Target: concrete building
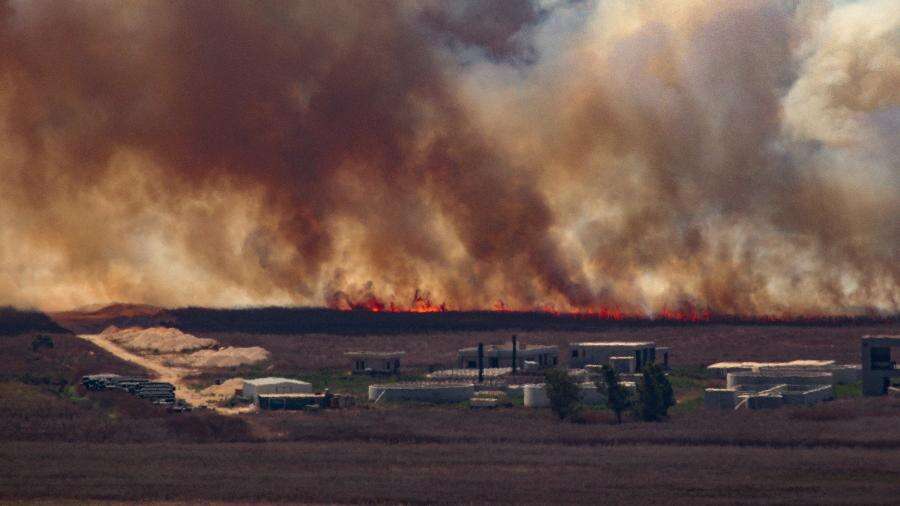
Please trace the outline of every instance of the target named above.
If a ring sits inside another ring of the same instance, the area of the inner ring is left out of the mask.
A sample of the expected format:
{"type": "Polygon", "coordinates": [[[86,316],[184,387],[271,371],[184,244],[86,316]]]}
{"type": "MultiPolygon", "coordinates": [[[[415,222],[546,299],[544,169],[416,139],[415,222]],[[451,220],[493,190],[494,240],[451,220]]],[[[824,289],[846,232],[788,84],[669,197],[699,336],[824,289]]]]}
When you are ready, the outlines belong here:
{"type": "Polygon", "coordinates": [[[892,348],[900,347],[900,336],[872,335],[863,337],[861,341],[862,385],[864,395],[871,396],[886,394],[890,388],[891,378],[900,377],[900,371],[897,367],[896,360],[892,359],[892,348]]]}
{"type": "Polygon", "coordinates": [[[861,377],[861,367],[857,364],[837,364],[832,360],[794,360],[786,362],[720,362],[708,366],[707,370],[715,376],[723,378],[730,373],[740,372],[773,373],[782,372],[786,374],[793,372],[822,372],[831,373],[833,380],[833,384],[848,384],[860,381],[861,377]]]}
{"type": "Polygon", "coordinates": [[[355,374],[399,374],[401,365],[400,360],[406,353],[402,351],[379,352],[373,351],[354,351],[345,353],[345,356],[351,360],[351,371],[355,374]]]}
{"type": "Polygon", "coordinates": [[[809,405],[834,399],[833,373],[825,371],[801,371],[789,369],[778,369],[774,370],[752,371],[743,370],[727,373],[727,388],[709,388],[705,390],[704,407],[716,409],[732,409],[747,408],[752,410],[777,408],[786,405],[809,405]]]}
{"type": "Polygon", "coordinates": [[[660,364],[663,368],[668,368],[668,362],[669,352],[668,348],[657,348],[654,342],[579,342],[570,344],[570,351],[569,366],[574,368],[589,365],[608,365],[616,368],[618,372],[627,373],[639,372],[647,364],[656,362],[659,350],[663,350],[663,354],[659,354],[660,364]]]}
{"type": "Polygon", "coordinates": [[[809,370],[822,370],[835,365],[835,360],[814,360],[803,359],[799,360],[778,362],[759,362],[749,361],[719,362],[712,364],[707,367],[708,371],[717,377],[725,378],[728,373],[737,372],[749,372],[758,371],[762,369],[786,369],[809,370]]]}
{"type": "MultiPolygon", "coordinates": [[[[559,351],[557,346],[547,345],[527,345],[518,343],[515,352],[518,371],[527,370],[526,362],[533,362],[539,370],[556,366],[559,362],[559,351]]],[[[513,353],[512,344],[506,345],[484,345],[484,368],[501,368],[512,367],[513,353]]],[[[458,350],[458,367],[462,369],[478,369],[478,347],[471,347],[458,350]]]]}
{"type": "Polygon", "coordinates": [[[245,380],[243,386],[243,397],[254,399],[254,402],[258,402],[259,395],[264,394],[301,394],[312,393],[312,384],[298,380],[276,377],[258,378],[257,379],[245,380]]]}

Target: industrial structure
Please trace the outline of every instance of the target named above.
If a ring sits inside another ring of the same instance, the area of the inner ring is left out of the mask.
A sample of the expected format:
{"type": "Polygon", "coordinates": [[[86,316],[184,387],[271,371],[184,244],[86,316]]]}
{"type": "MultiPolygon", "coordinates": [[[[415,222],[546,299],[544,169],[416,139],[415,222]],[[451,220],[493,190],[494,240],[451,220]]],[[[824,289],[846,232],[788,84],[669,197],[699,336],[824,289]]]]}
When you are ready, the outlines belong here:
{"type": "Polygon", "coordinates": [[[892,348],[900,347],[900,336],[874,335],[867,335],[862,338],[861,343],[862,384],[863,394],[869,396],[884,395],[890,390],[891,378],[900,377],[900,371],[897,367],[896,360],[892,360],[892,348]]]}
{"type": "Polygon", "coordinates": [[[836,364],[834,360],[813,360],[805,359],[780,362],[720,362],[709,365],[707,369],[714,377],[726,378],[729,373],[746,372],[781,372],[785,373],[796,372],[823,372],[830,373],[834,384],[848,384],[860,381],[861,367],[857,364],[836,364]]]}
{"type": "Polygon", "coordinates": [[[267,377],[263,378],[244,380],[243,387],[242,396],[259,404],[259,396],[266,394],[307,394],[312,393],[312,385],[307,382],[292,379],[276,377],[267,377]]]}
{"type": "Polygon", "coordinates": [[[494,344],[483,346],[483,364],[479,365],[479,347],[465,348],[458,350],[458,367],[462,369],[497,368],[510,368],[514,371],[522,371],[532,369],[544,369],[559,365],[559,350],[557,346],[547,345],[528,345],[516,342],[516,346],[509,344],[500,345],[494,344]]]}
{"type": "Polygon", "coordinates": [[[399,374],[401,364],[400,359],[405,355],[405,351],[391,351],[387,352],[367,351],[352,351],[344,354],[351,360],[351,371],[355,374],[399,374]]]}
{"type": "Polygon", "coordinates": [[[474,384],[468,383],[408,382],[410,383],[398,383],[375,385],[370,385],[368,389],[368,396],[369,400],[376,403],[383,402],[410,402],[433,403],[455,403],[467,401],[474,396],[475,389],[474,384]]]}
{"type": "Polygon", "coordinates": [[[324,393],[285,393],[259,394],[257,402],[260,409],[265,410],[300,410],[345,408],[353,405],[353,397],[345,394],[333,394],[326,390],[324,393]]]}
{"type": "Polygon", "coordinates": [[[633,373],[640,372],[647,364],[654,363],[659,359],[659,365],[666,369],[668,368],[669,352],[668,348],[657,347],[654,342],[578,342],[569,344],[570,350],[569,367],[583,367],[589,365],[607,365],[622,373],[633,373]]]}
{"type": "Polygon", "coordinates": [[[709,388],[704,391],[704,406],[708,408],[727,409],[737,409],[741,408],[758,409],[777,408],[786,405],[809,405],[834,399],[834,377],[831,372],[817,371],[774,370],[727,372],[726,388],[709,388]]]}

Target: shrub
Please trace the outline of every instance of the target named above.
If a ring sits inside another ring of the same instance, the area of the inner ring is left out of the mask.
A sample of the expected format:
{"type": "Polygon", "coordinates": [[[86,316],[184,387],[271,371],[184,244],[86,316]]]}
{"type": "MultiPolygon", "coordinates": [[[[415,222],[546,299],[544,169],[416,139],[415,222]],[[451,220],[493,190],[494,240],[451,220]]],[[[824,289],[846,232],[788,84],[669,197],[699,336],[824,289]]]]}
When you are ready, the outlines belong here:
{"type": "Polygon", "coordinates": [[[617,423],[621,423],[622,419],[622,412],[629,408],[631,403],[630,394],[619,382],[619,377],[615,370],[608,366],[603,366],[601,377],[596,383],[597,387],[604,399],[604,403],[609,409],[615,413],[617,423]]]}
{"type": "Polygon", "coordinates": [[[43,348],[51,349],[54,348],[54,343],[51,337],[46,335],[39,335],[32,340],[31,345],[32,351],[36,352],[43,348]]]}
{"type": "Polygon", "coordinates": [[[651,364],[643,369],[642,379],[638,384],[638,397],[637,414],[639,418],[645,421],[659,421],[667,416],[669,407],[674,406],[676,402],[673,389],[663,370],[657,364],[651,364]]]}
{"type": "Polygon", "coordinates": [[[550,406],[553,412],[562,420],[576,418],[581,409],[581,393],[578,384],[569,375],[565,370],[553,368],[544,372],[545,380],[546,392],[550,402],[550,406]]]}

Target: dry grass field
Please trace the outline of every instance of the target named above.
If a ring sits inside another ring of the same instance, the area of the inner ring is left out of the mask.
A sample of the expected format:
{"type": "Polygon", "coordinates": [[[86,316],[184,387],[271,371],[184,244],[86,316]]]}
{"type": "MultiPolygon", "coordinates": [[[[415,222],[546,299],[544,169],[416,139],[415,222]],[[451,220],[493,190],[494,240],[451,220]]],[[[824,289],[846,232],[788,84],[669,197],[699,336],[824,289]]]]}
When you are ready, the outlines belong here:
{"type": "Polygon", "coordinates": [[[155,502],[428,503],[772,503],[795,504],[895,503],[900,491],[900,398],[858,398],[858,387],[842,388],[840,400],[812,407],[753,412],[709,412],[698,406],[701,388],[718,382],[703,375],[701,365],[729,359],[761,360],[829,357],[845,363],[857,361],[859,335],[870,333],[900,333],[896,323],[844,326],[740,325],[733,324],[618,326],[581,332],[570,330],[448,331],[421,333],[263,334],[228,332],[195,332],[232,346],[263,346],[272,352],[272,361],[259,367],[220,371],[195,380],[200,383],[235,374],[296,376],[361,394],[370,380],[346,375],[342,352],[355,349],[406,350],[405,365],[413,376],[434,365],[452,365],[459,347],[506,341],[515,332],[524,341],[563,345],[571,341],[642,339],[672,347],[673,382],[679,403],[663,423],[641,423],[630,418],[616,426],[607,410],[588,409],[581,423],[560,422],[547,411],[517,407],[477,412],[462,406],[431,407],[418,405],[368,406],[319,413],[267,412],[230,417],[203,412],[173,415],[124,394],[85,392],[74,384],[80,374],[105,371],[132,373],[141,371],[70,335],[53,335],[54,349],[31,350],[32,334],[0,338],[3,377],[0,386],[0,502],[78,503],[151,501],[155,502]]]}
{"type": "Polygon", "coordinates": [[[781,504],[894,503],[900,490],[900,470],[896,453],[865,449],[631,445],[609,446],[565,446],[549,444],[480,444],[460,443],[386,444],[355,442],[182,445],[142,445],[14,443],[0,446],[0,497],[27,499],[59,499],[183,501],[349,503],[519,503],[524,504],[599,503],[777,503],[781,504]]]}
{"type": "Polygon", "coordinates": [[[272,365],[275,372],[287,374],[322,368],[349,368],[343,352],[353,350],[405,350],[407,354],[403,361],[405,365],[420,368],[432,365],[450,366],[456,362],[458,349],[484,343],[508,343],[512,334],[517,334],[521,342],[559,345],[563,362],[569,354],[568,343],[582,341],[620,341],[647,340],[672,349],[670,359],[673,365],[693,366],[733,360],[786,360],[804,358],[834,359],[842,363],[859,363],[859,339],[862,335],[900,333],[900,323],[843,326],[735,325],[731,324],[634,326],[612,325],[607,328],[588,331],[556,330],[510,330],[435,332],[420,334],[381,334],[376,331],[366,335],[310,334],[256,334],[225,332],[196,332],[198,336],[215,338],[227,346],[261,346],[273,353],[272,365]]]}

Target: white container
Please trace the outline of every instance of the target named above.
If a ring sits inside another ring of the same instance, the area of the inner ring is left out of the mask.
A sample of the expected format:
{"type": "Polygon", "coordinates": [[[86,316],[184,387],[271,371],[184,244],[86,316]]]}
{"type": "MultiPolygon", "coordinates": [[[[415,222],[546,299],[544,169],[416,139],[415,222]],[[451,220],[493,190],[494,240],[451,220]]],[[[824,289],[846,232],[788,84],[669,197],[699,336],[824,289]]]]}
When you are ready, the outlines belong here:
{"type": "Polygon", "coordinates": [[[548,407],[550,406],[550,402],[546,393],[545,384],[527,384],[523,386],[523,394],[525,407],[537,408],[548,407]]]}

